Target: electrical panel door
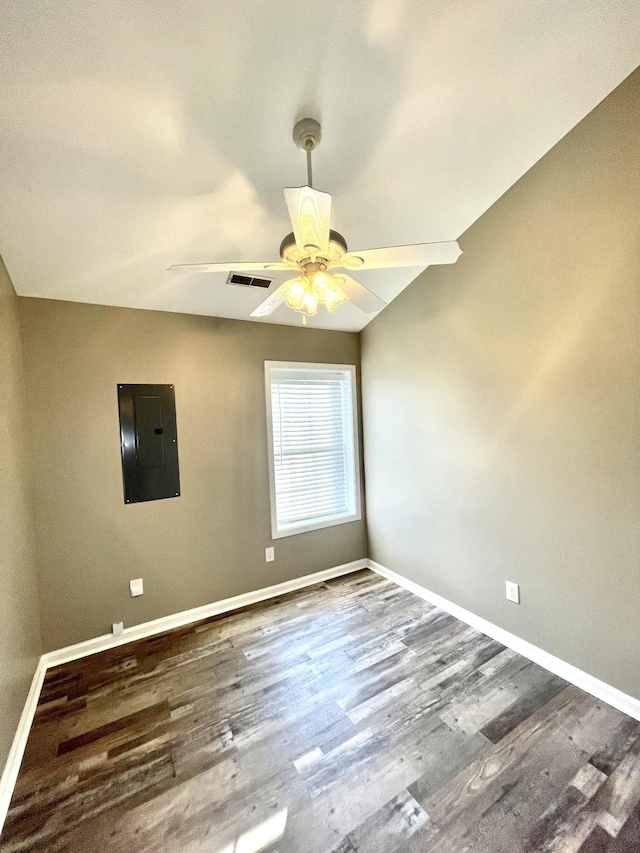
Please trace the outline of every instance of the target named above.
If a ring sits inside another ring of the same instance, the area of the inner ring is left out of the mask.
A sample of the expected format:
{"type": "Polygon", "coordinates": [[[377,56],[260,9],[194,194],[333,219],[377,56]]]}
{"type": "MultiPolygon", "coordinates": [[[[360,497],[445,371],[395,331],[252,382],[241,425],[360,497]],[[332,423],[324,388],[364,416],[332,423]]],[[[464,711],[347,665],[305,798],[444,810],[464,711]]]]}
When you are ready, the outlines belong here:
{"type": "Polygon", "coordinates": [[[179,496],[180,492],[174,385],[120,384],[118,388],[122,464],[125,504],[179,496]]]}

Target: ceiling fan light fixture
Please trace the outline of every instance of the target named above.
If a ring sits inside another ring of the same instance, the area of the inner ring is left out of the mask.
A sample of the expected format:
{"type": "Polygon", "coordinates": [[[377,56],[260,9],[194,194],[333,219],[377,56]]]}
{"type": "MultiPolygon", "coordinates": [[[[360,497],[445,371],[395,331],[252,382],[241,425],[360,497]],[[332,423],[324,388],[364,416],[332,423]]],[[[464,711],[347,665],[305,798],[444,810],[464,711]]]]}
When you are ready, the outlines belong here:
{"type": "Polygon", "coordinates": [[[303,301],[306,291],[306,277],[302,275],[287,282],[282,286],[281,293],[287,305],[294,310],[301,311],[303,301]]]}
{"type": "Polygon", "coordinates": [[[344,292],[338,289],[333,293],[332,293],[331,297],[326,299],[325,304],[328,310],[331,314],[337,308],[341,305],[348,301],[348,298],[344,292]]]}
{"type": "Polygon", "coordinates": [[[319,271],[314,274],[312,280],[316,298],[318,302],[325,305],[329,312],[333,312],[338,306],[349,300],[348,297],[340,287],[337,279],[323,271],[319,271]]]}
{"type": "Polygon", "coordinates": [[[306,273],[285,283],[281,288],[280,293],[289,308],[305,315],[311,316],[317,313],[318,305],[324,304],[328,311],[332,312],[340,305],[348,301],[348,297],[340,286],[337,278],[328,274],[323,270],[315,270],[306,273]]]}
{"type": "Polygon", "coordinates": [[[302,301],[302,305],[301,309],[302,313],[309,316],[314,315],[317,313],[318,302],[313,294],[308,290],[304,295],[302,301]]]}

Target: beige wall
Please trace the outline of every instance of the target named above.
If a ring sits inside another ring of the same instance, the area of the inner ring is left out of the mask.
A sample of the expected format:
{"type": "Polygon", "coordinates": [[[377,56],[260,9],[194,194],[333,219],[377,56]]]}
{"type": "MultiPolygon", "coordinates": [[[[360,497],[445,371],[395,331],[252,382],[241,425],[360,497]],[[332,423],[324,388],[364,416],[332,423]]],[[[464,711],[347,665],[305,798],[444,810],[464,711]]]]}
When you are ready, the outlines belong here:
{"type": "Polygon", "coordinates": [[[48,650],[106,633],[116,620],[132,625],[327,568],[366,556],[365,520],[271,541],[265,415],[264,364],[265,359],[359,363],[359,339],[356,334],[34,299],[20,299],[32,435],[36,530],[44,646],[48,650]],[[123,502],[117,398],[117,383],[171,383],[175,385],[182,497],[130,505],[123,502]],[[144,577],[145,595],[134,599],[129,597],[129,579],[144,577]],[[265,564],[264,547],[275,544],[276,562],[265,564]]]}
{"type": "Polygon", "coordinates": [[[455,266],[429,269],[362,332],[365,461],[371,558],[639,698],[640,692],[640,70],[615,91],[472,226],[460,240],[464,253],[455,266]],[[503,595],[506,578],[521,584],[522,605],[509,604],[503,595]]]}
{"type": "Polygon", "coordinates": [[[0,259],[0,565],[0,774],[4,765],[40,654],[40,635],[33,542],[33,527],[30,508],[26,446],[22,355],[18,317],[18,299],[3,264],[0,259]]]}

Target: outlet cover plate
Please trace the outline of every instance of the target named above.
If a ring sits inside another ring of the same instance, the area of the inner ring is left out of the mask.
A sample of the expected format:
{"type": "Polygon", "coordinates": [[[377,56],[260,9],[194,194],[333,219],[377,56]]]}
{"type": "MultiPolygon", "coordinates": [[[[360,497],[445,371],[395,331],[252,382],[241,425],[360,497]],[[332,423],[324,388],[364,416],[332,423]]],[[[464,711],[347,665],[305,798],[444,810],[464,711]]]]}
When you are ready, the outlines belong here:
{"type": "Polygon", "coordinates": [[[506,581],[506,599],[514,603],[520,604],[520,598],[519,585],[513,582],[506,581]]]}
{"type": "Polygon", "coordinates": [[[138,579],[130,580],[130,593],[132,597],[139,596],[143,594],[143,578],[138,579]]]}
{"type": "Polygon", "coordinates": [[[266,548],[265,549],[265,560],[266,562],[270,562],[274,561],[275,557],[274,552],[274,547],[268,547],[266,548]]]}

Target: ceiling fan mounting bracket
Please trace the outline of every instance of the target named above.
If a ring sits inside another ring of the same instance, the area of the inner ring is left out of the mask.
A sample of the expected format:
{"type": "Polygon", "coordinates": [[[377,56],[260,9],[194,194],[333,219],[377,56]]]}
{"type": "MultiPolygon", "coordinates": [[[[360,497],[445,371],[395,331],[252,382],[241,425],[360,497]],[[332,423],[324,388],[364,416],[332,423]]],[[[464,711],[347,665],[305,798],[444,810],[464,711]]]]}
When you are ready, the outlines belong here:
{"type": "Polygon", "coordinates": [[[297,147],[301,150],[306,152],[314,150],[319,144],[321,140],[321,129],[320,125],[315,119],[309,118],[304,118],[296,123],[293,132],[293,139],[297,147]]]}

